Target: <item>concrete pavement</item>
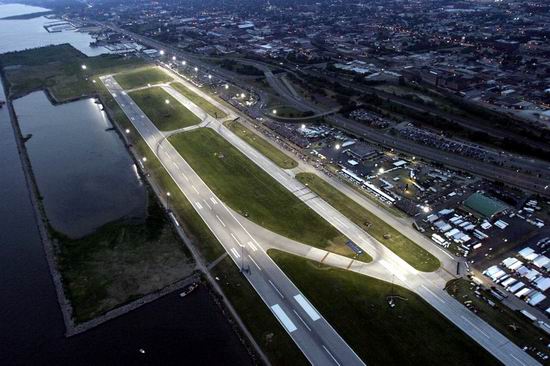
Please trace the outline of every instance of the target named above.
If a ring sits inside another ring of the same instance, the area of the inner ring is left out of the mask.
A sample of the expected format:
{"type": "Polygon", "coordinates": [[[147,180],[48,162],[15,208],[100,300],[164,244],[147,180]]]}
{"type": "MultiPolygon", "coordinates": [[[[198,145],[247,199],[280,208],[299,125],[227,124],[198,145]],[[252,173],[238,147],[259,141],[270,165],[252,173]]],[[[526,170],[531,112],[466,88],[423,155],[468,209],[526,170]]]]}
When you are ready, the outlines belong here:
{"type": "Polygon", "coordinates": [[[277,266],[265,252],[254,236],[241,224],[237,218],[213,193],[209,188],[184,160],[170,143],[126,93],[122,93],[122,89],[110,75],[101,79],[145,141],[161,162],[192,205],[233,260],[242,270],[245,276],[281,324],[312,364],[317,365],[360,365],[364,364],[356,354],[277,266]]]}

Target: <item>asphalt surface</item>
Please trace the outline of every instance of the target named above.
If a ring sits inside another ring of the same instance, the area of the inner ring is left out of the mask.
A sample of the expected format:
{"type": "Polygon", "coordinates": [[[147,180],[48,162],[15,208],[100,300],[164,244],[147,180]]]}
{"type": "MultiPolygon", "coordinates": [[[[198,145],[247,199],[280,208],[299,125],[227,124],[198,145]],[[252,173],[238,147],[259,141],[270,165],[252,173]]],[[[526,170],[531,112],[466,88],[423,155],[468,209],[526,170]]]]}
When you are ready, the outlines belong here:
{"type": "Polygon", "coordinates": [[[235,215],[223,204],[178,153],[165,137],[122,89],[112,77],[106,76],[102,80],[150,148],[157,156],[187,198],[238,267],[243,268],[244,275],[311,363],[315,365],[360,365],[364,364],[356,354],[269,257],[255,238],[239,221],[235,215]]]}
{"type": "MultiPolygon", "coordinates": [[[[308,314],[307,309],[298,305],[295,296],[300,296],[298,289],[293,285],[264,252],[263,248],[243,225],[241,220],[221,203],[164,137],[115,82],[112,78],[106,77],[104,81],[109,90],[115,93],[117,101],[186,195],[237,265],[252,269],[246,276],[257,291],[304,353],[314,365],[320,362],[352,364],[362,362],[322,317],[314,321],[308,314]],[[319,362],[313,357],[320,357],[319,362]]],[[[371,237],[339,212],[318,197],[293,177],[251,147],[216,120],[208,115],[201,125],[212,128],[305,203],[373,257],[374,261],[370,264],[354,263],[348,258],[332,255],[328,264],[395,282],[416,292],[442,314],[503,363],[509,365],[537,365],[538,362],[470,311],[444,291],[445,283],[453,277],[441,270],[434,273],[423,273],[416,270],[387,248],[371,237]]],[[[205,115],[202,110],[171,88],[162,86],[173,96],[198,116],[205,115]]],[[[182,79],[187,86],[222,109],[226,108],[182,79]]],[[[308,258],[313,255],[314,248],[308,248],[308,258]]],[[[295,248],[289,248],[289,252],[296,252],[295,248]]]]}

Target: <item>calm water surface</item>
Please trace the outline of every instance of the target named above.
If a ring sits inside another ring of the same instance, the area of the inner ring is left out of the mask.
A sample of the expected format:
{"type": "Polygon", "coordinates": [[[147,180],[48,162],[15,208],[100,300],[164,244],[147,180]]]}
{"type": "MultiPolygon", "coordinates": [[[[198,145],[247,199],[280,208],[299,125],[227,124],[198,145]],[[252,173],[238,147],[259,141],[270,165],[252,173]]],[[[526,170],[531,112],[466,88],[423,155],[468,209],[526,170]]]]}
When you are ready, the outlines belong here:
{"type": "Polygon", "coordinates": [[[25,144],[27,149],[40,192],[44,199],[44,204],[48,218],[55,229],[72,237],[79,237],[92,232],[101,225],[122,218],[145,218],[147,199],[145,189],[138,175],[134,164],[115,131],[106,131],[112,127],[106,115],[94,101],[94,98],[55,106],[50,103],[44,92],[35,92],[14,101],[14,106],[23,135],[33,135],[25,144]]]}
{"type": "MultiPolygon", "coordinates": [[[[93,56],[108,52],[104,47],[90,47],[89,45],[94,39],[89,34],[76,31],[67,31],[55,33],[49,33],[44,29],[44,25],[58,20],[41,17],[30,19],[6,20],[0,20],[0,53],[12,51],[16,51],[56,44],[69,43],[88,56],[93,56]]],[[[47,11],[48,9],[37,7],[18,4],[0,4],[0,18],[23,14],[47,11]]]]}
{"type": "MultiPolygon", "coordinates": [[[[172,294],[78,336],[64,338],[65,329],[34,217],[8,113],[5,107],[0,110],[0,365],[72,365],[76,364],[127,365],[179,364],[198,365],[248,365],[250,361],[245,351],[205,290],[201,289],[182,300],[177,294],[172,294]],[[146,350],[145,355],[139,352],[140,347],[146,350]]],[[[88,100],[55,107],[49,104],[43,93],[34,93],[15,102],[24,132],[33,134],[27,145],[52,221],[60,229],[78,234],[119,215],[132,216],[142,212],[144,190],[134,172],[129,158],[114,132],[104,130],[110,126],[94,104],[88,100]],[[99,213],[94,211],[97,203],[84,199],[89,194],[103,204],[99,213]],[[44,163],[53,157],[56,163],[49,167],[44,163]],[[122,192],[119,187],[130,184],[129,192],[122,192]],[[57,175],[63,178],[61,184],[54,184],[57,175]],[[90,213],[91,225],[82,219],[90,213]],[[91,176],[90,171],[101,171],[97,176],[91,176]],[[103,192],[111,189],[116,195],[103,192]]],[[[84,51],[89,41],[81,33],[65,32],[52,35],[39,28],[36,20],[0,21],[0,52],[59,43],[69,42],[84,51]]],[[[0,17],[30,12],[8,5],[0,5],[0,17]]],[[[0,87],[0,100],[6,99],[0,87]]]]}

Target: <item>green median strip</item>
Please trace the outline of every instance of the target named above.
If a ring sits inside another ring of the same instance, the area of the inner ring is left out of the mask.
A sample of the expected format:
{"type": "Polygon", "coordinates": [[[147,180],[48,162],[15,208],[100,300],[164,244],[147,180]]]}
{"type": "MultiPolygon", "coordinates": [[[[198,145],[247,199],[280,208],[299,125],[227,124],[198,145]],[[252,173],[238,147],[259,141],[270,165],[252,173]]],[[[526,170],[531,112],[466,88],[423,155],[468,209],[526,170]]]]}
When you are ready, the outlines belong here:
{"type": "Polygon", "coordinates": [[[254,222],[274,232],[300,242],[348,256],[352,256],[353,252],[345,244],[347,240],[342,234],[234,147],[215,132],[209,129],[199,129],[169,137],[169,140],[182,156],[201,177],[220,199],[237,212],[254,222]]]}
{"type": "Polygon", "coordinates": [[[234,133],[244,140],[250,145],[283,169],[291,169],[298,166],[297,162],[279,150],[264,139],[251,131],[240,123],[235,121],[227,122],[227,127],[234,133]]]}
{"type": "Polygon", "coordinates": [[[368,365],[404,365],[408,364],[423,365],[495,365],[499,364],[492,356],[468,337],[417,295],[407,289],[379,280],[355,273],[331,267],[309,260],[274,250],[269,250],[268,253],[299,289],[362,359],[368,365]],[[390,307],[389,301],[393,297],[394,308],[390,307]]]}
{"type": "Polygon", "coordinates": [[[160,87],[153,87],[134,91],[128,93],[138,106],[161,131],[169,131],[191,126],[200,123],[200,118],[195,115],[182,104],[160,87]]]}
{"type": "Polygon", "coordinates": [[[180,93],[207,113],[213,117],[221,119],[226,117],[228,115],[211,103],[191,90],[181,83],[177,82],[173,82],[175,83],[169,84],[180,93]]]}
{"type": "Polygon", "coordinates": [[[306,185],[328,203],[347,217],[353,222],[362,228],[380,242],[402,258],[404,260],[419,271],[429,272],[437,270],[440,265],[439,260],[427,251],[402,234],[394,228],[319,177],[311,173],[299,173],[296,177],[299,181],[306,185]]]}
{"type": "Polygon", "coordinates": [[[127,90],[145,86],[149,84],[165,83],[173,80],[170,76],[161,69],[157,67],[151,67],[147,68],[143,68],[120,73],[115,75],[114,77],[121,87],[127,90]]]}

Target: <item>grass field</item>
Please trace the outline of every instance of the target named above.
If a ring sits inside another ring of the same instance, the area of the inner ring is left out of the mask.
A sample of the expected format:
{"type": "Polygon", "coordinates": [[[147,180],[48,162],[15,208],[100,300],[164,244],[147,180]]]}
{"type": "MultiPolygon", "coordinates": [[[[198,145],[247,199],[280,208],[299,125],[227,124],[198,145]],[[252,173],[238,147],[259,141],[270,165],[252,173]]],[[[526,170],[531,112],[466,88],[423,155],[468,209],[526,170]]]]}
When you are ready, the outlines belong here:
{"type": "Polygon", "coordinates": [[[201,108],[207,113],[211,116],[221,119],[226,117],[228,115],[211,103],[202,97],[192,91],[184,85],[178,82],[173,82],[171,86],[195,104],[201,108]]]}
{"type": "MultiPolygon", "coordinates": [[[[544,331],[533,324],[522,314],[503,305],[486,290],[481,290],[481,293],[496,304],[495,307],[491,307],[487,302],[479,298],[475,293],[475,284],[465,279],[458,279],[450,282],[447,287],[447,292],[463,303],[467,301],[471,303],[477,310],[477,315],[486,321],[505,336],[520,347],[528,346],[537,348],[538,351],[546,352],[547,346],[550,342],[550,337],[544,331]],[[516,325],[517,331],[511,326],[516,325]]],[[[530,353],[535,356],[536,352],[530,353]]]]}
{"type": "Polygon", "coordinates": [[[376,239],[386,246],[412,266],[418,270],[427,272],[437,270],[440,265],[439,260],[395,229],[335,188],[317,176],[311,173],[299,173],[296,177],[299,181],[306,185],[313,191],[356,224],[361,227],[376,239]]]}
{"type": "Polygon", "coordinates": [[[293,159],[279,150],[264,139],[251,131],[240,123],[239,122],[231,121],[226,124],[229,129],[250,145],[283,169],[291,169],[297,167],[298,163],[293,159]]]}
{"type": "Polygon", "coordinates": [[[147,68],[144,68],[122,72],[113,76],[122,88],[127,90],[145,86],[148,84],[155,84],[167,82],[171,81],[173,79],[161,69],[157,67],[151,67],[147,68]]]}
{"type": "Polygon", "coordinates": [[[128,93],[135,102],[157,127],[160,131],[170,131],[198,124],[201,120],[183,105],[160,87],[154,87],[133,91],[128,93]]]}
{"type": "Polygon", "coordinates": [[[375,279],[354,273],[329,267],[315,262],[271,249],[268,253],[326,319],[368,365],[499,365],[496,360],[435,310],[415,294],[403,288],[375,279]],[[399,296],[393,309],[388,306],[387,295],[399,296]]]}
{"type": "Polygon", "coordinates": [[[243,276],[230,258],[227,257],[212,269],[212,275],[220,278],[219,283],[228,298],[244,322],[256,341],[264,351],[273,365],[288,365],[290,362],[293,365],[310,365],[301,352],[274,316],[249,283],[243,276]]]}
{"type": "Polygon", "coordinates": [[[348,249],[343,245],[347,239],[339,232],[267,174],[240,152],[212,130],[208,129],[199,129],[170,137],[169,139],[176,149],[217,195],[221,199],[232,208],[256,223],[282,235],[306,244],[334,251],[348,249]]]}
{"type": "Polygon", "coordinates": [[[32,49],[23,51],[7,53],[0,55],[0,63],[2,67],[17,66],[12,68],[4,68],[5,80],[8,84],[10,97],[16,98],[37,90],[48,89],[57,102],[61,102],[84,96],[89,96],[96,92],[97,84],[92,82],[93,76],[112,73],[143,66],[145,63],[142,58],[130,57],[125,58],[119,55],[104,55],[89,57],[67,44],[32,49]],[[86,71],[82,69],[82,65],[87,65],[86,71]]]}

